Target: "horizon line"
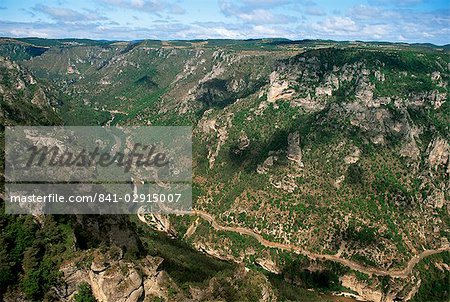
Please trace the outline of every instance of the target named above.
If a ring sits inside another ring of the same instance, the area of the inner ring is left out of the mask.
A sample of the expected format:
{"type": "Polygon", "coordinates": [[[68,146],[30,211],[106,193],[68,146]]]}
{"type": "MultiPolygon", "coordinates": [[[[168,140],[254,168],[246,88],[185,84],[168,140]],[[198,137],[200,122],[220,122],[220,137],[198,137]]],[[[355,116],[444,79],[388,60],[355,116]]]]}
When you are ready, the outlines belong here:
{"type": "Polygon", "coordinates": [[[183,42],[216,40],[221,41],[245,41],[268,40],[283,40],[291,42],[313,41],[317,41],[346,43],[380,43],[393,44],[416,45],[431,45],[441,47],[449,46],[450,42],[443,44],[436,44],[429,42],[415,42],[399,41],[377,40],[338,40],[318,38],[293,39],[282,37],[271,37],[249,38],[244,38],[240,39],[234,38],[204,38],[182,39],[154,39],[150,38],[134,39],[126,40],[128,39],[105,39],[83,38],[68,37],[60,38],[43,37],[31,36],[15,37],[7,36],[0,36],[0,39],[30,39],[53,40],[86,40],[104,42],[138,42],[149,41],[170,42],[185,41],[183,42]]]}

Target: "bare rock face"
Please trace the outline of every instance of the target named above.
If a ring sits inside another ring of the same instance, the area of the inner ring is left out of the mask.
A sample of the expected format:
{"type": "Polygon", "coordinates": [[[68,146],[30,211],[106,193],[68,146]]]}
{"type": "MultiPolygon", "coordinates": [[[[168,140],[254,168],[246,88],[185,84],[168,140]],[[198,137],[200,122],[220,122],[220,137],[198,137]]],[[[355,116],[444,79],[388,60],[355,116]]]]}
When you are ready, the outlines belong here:
{"type": "Polygon", "coordinates": [[[281,274],[282,272],[282,270],[272,259],[268,258],[259,258],[255,260],[256,265],[257,264],[267,271],[268,271],[275,274],[281,274]]]}
{"type": "Polygon", "coordinates": [[[376,70],[374,74],[375,77],[378,81],[383,82],[385,81],[385,76],[381,71],[377,70],[376,70]]]}
{"type": "Polygon", "coordinates": [[[432,207],[441,209],[446,203],[445,195],[444,193],[444,189],[440,190],[435,190],[430,196],[427,200],[428,201],[430,206],[432,207]]]}
{"type": "Polygon", "coordinates": [[[60,268],[64,276],[65,288],[59,290],[58,293],[61,297],[71,297],[78,289],[78,285],[85,282],[89,283],[90,279],[86,271],[80,269],[76,264],[72,263],[67,263],[60,268]]]}
{"type": "Polygon", "coordinates": [[[441,138],[437,138],[428,146],[429,154],[429,158],[428,160],[431,168],[436,169],[441,165],[445,166],[449,160],[450,150],[449,144],[448,143],[445,139],[441,138]]]}
{"type": "Polygon", "coordinates": [[[11,70],[15,70],[19,71],[20,70],[19,65],[12,61],[4,57],[0,57],[0,64],[4,66],[6,69],[11,70]]]}
{"type": "Polygon", "coordinates": [[[410,301],[418,291],[422,280],[416,276],[411,276],[404,279],[397,279],[392,281],[387,292],[381,289],[380,279],[369,282],[358,279],[354,274],[347,274],[339,278],[343,286],[355,292],[347,295],[355,298],[359,301],[387,302],[400,301],[410,301]]]}
{"type": "Polygon", "coordinates": [[[239,138],[238,147],[238,149],[242,151],[246,149],[247,149],[250,144],[250,140],[245,132],[242,132],[239,138]]]}
{"type": "Polygon", "coordinates": [[[339,279],[342,283],[342,286],[349,288],[353,291],[358,293],[357,298],[362,301],[387,302],[393,302],[393,298],[384,297],[383,293],[368,286],[364,283],[358,281],[356,277],[351,275],[345,275],[339,279]]]}
{"type": "Polygon", "coordinates": [[[307,111],[313,112],[318,111],[324,108],[325,104],[325,103],[321,101],[321,98],[313,98],[312,99],[311,94],[308,93],[305,97],[301,97],[293,98],[290,102],[291,107],[300,107],[303,109],[307,111]]]}
{"type": "Polygon", "coordinates": [[[35,92],[33,97],[31,101],[31,103],[37,105],[41,106],[48,105],[48,101],[46,96],[44,92],[41,88],[38,88],[35,92]]]}
{"type": "Polygon", "coordinates": [[[136,269],[131,263],[127,263],[123,261],[119,261],[115,265],[107,267],[104,271],[97,272],[91,269],[89,273],[90,283],[94,296],[100,301],[120,301],[135,302],[143,295],[143,280],[136,269]]]}
{"type": "Polygon", "coordinates": [[[217,130],[217,138],[218,142],[216,147],[213,151],[213,149],[211,149],[208,155],[209,160],[209,164],[210,168],[213,168],[215,163],[215,161],[220,151],[222,145],[224,144],[228,137],[228,132],[226,127],[222,127],[217,130]]]}
{"type": "Polygon", "coordinates": [[[431,79],[434,81],[439,81],[441,79],[441,75],[439,71],[436,71],[431,74],[431,79]]]}
{"type": "Polygon", "coordinates": [[[408,157],[414,160],[415,160],[419,159],[420,153],[420,151],[414,138],[413,138],[406,143],[405,143],[400,151],[400,155],[404,157],[408,157]]]}
{"type": "Polygon", "coordinates": [[[0,116],[4,119],[5,124],[9,124],[11,120],[19,119],[27,115],[27,120],[31,120],[35,119],[34,123],[37,124],[43,120],[48,120],[49,117],[54,117],[53,122],[58,119],[54,111],[55,107],[59,105],[59,101],[49,94],[50,88],[40,83],[38,83],[29,70],[14,62],[7,58],[0,56],[0,93],[2,100],[5,104],[0,111],[0,116]],[[29,114],[30,110],[33,110],[33,114],[29,114]],[[9,106],[17,108],[13,110],[9,106]]]}
{"type": "Polygon", "coordinates": [[[341,188],[342,184],[343,183],[345,179],[345,175],[342,175],[338,177],[334,182],[334,187],[338,188],[337,189],[341,188]]]}
{"type": "Polygon", "coordinates": [[[274,162],[275,162],[279,159],[278,158],[277,156],[269,156],[263,163],[262,165],[258,165],[257,168],[257,173],[260,174],[265,174],[268,172],[269,168],[273,166],[274,162]]]}
{"type": "Polygon", "coordinates": [[[214,110],[210,109],[206,111],[205,112],[202,118],[199,122],[197,128],[201,133],[206,134],[214,133],[217,131],[216,126],[216,120],[214,119],[208,119],[208,117],[212,112],[214,110]]]}
{"type": "Polygon", "coordinates": [[[165,233],[170,237],[172,238],[176,238],[178,234],[171,224],[168,216],[166,215],[154,213],[146,213],[143,218],[139,217],[140,220],[144,222],[150,226],[154,229],[165,233]]]}
{"type": "Polygon", "coordinates": [[[420,157],[420,150],[417,144],[417,142],[419,139],[420,129],[416,127],[415,126],[411,127],[408,125],[406,125],[405,135],[404,142],[400,150],[399,149],[399,153],[402,157],[406,157],[409,158],[413,160],[418,160],[420,157]]]}
{"type": "Polygon", "coordinates": [[[25,88],[25,83],[20,79],[18,79],[15,86],[16,90],[21,90],[25,88]]]}
{"type": "Polygon", "coordinates": [[[315,91],[315,95],[319,97],[322,96],[331,96],[332,94],[332,87],[330,86],[319,86],[321,87],[316,87],[315,91]]]}
{"type": "MultiPolygon", "coordinates": [[[[120,252],[116,255],[112,257],[111,252],[102,255],[97,249],[94,253],[94,258],[90,267],[81,267],[76,263],[67,263],[60,268],[63,274],[66,288],[58,289],[58,294],[62,300],[68,300],[72,299],[78,288],[81,283],[85,282],[89,284],[92,290],[94,297],[100,302],[130,302],[145,301],[159,298],[167,301],[169,293],[168,288],[177,288],[177,286],[164,271],[160,271],[159,268],[163,260],[162,258],[148,256],[143,259],[131,262],[123,259],[120,252]]],[[[183,300],[185,297],[179,296],[178,298],[183,300]]]]}
{"type": "Polygon", "coordinates": [[[300,146],[300,136],[298,132],[294,132],[294,133],[289,134],[288,139],[287,158],[292,161],[298,164],[298,166],[302,167],[304,166],[302,162],[302,154],[300,146]]]}
{"type": "Polygon", "coordinates": [[[290,99],[292,96],[294,92],[292,89],[289,89],[289,83],[288,81],[284,81],[279,79],[279,74],[275,71],[270,74],[270,84],[267,95],[267,100],[269,103],[281,99],[290,99]]]}
{"type": "Polygon", "coordinates": [[[324,84],[318,87],[317,86],[315,90],[315,94],[317,97],[324,96],[331,96],[333,95],[333,91],[339,88],[339,79],[335,74],[331,73],[332,74],[328,74],[325,78],[324,84]]]}
{"type": "Polygon", "coordinates": [[[428,97],[434,105],[434,109],[438,109],[439,108],[446,102],[447,98],[447,93],[445,92],[440,92],[436,90],[435,90],[431,92],[428,97]]]}
{"type": "Polygon", "coordinates": [[[280,178],[280,177],[271,176],[270,175],[269,180],[272,186],[283,191],[291,193],[295,191],[298,187],[298,185],[295,179],[296,175],[288,174],[280,178]]]}
{"type": "Polygon", "coordinates": [[[350,154],[344,158],[344,162],[347,164],[351,164],[355,163],[359,160],[361,152],[361,150],[357,147],[355,147],[354,151],[350,154]]]}
{"type": "Polygon", "coordinates": [[[205,112],[204,116],[199,123],[203,133],[207,136],[209,141],[208,146],[208,158],[210,170],[215,166],[216,159],[220,152],[221,148],[228,138],[228,129],[232,127],[233,113],[230,113],[222,119],[209,119],[206,117],[211,112],[205,112]]]}
{"type": "Polygon", "coordinates": [[[195,242],[194,245],[195,249],[211,256],[222,260],[227,261],[238,263],[243,262],[244,258],[243,259],[243,255],[237,256],[232,255],[230,249],[223,246],[219,249],[218,248],[214,246],[214,244],[202,242],[195,242]]]}
{"type": "Polygon", "coordinates": [[[366,104],[370,106],[372,102],[373,98],[374,85],[370,82],[365,74],[364,75],[358,82],[358,85],[356,89],[356,98],[366,104]]]}

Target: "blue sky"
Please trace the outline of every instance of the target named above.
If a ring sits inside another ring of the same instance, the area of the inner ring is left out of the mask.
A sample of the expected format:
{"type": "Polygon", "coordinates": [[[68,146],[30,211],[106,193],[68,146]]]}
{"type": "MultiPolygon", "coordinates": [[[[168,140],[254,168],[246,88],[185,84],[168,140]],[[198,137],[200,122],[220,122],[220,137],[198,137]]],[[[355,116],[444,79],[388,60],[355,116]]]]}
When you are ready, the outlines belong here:
{"type": "Polygon", "coordinates": [[[20,37],[31,36],[54,38],[72,37],[81,38],[126,40],[143,39],[181,39],[232,38],[237,39],[271,37],[281,37],[293,39],[376,40],[403,42],[428,42],[438,44],[450,44],[450,0],[283,0],[167,0],[92,0],[70,1],[63,0],[33,1],[0,0],[0,36],[20,37]]]}

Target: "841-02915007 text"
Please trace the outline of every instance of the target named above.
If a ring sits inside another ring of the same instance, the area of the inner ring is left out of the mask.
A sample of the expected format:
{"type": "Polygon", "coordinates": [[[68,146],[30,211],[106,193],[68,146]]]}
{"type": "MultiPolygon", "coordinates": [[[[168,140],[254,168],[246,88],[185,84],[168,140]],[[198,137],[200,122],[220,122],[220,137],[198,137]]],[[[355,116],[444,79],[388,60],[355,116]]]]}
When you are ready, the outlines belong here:
{"type": "Polygon", "coordinates": [[[25,195],[12,195],[10,198],[10,202],[15,203],[90,203],[117,203],[121,202],[132,203],[178,203],[182,197],[182,193],[169,193],[127,194],[103,193],[92,193],[94,194],[80,195],[72,195],[66,196],[59,194],[35,195],[37,194],[25,195]]]}
{"type": "Polygon", "coordinates": [[[98,202],[131,202],[154,203],[177,203],[180,199],[182,194],[178,193],[150,193],[146,194],[126,194],[122,195],[116,194],[98,194],[97,199],[98,197],[98,202]]]}

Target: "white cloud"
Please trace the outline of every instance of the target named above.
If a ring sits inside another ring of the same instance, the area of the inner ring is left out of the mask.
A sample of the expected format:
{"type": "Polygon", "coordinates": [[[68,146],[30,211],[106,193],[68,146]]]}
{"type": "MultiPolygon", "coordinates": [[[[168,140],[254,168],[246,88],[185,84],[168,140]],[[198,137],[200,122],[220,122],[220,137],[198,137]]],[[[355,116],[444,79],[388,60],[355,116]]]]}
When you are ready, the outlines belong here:
{"type": "MultiPolygon", "coordinates": [[[[322,11],[322,7],[310,0],[220,0],[216,2],[219,6],[205,8],[205,14],[201,16],[202,22],[196,22],[194,18],[200,18],[196,15],[179,16],[185,12],[182,0],[94,0],[94,5],[87,5],[90,9],[73,9],[73,5],[69,7],[62,4],[54,6],[40,4],[22,9],[22,18],[32,20],[28,22],[0,21],[0,36],[34,36],[54,38],[70,37],[101,39],[121,39],[125,40],[144,39],[181,39],[226,38],[238,39],[272,37],[284,37],[292,39],[314,38],[342,40],[372,40],[426,42],[445,44],[450,42],[450,9],[428,11],[421,6],[414,7],[398,6],[399,1],[392,0],[392,5],[379,6],[371,5],[375,1],[389,1],[381,0],[370,0],[352,7],[341,7],[340,11],[332,13],[331,9],[322,11]],[[95,9],[99,4],[107,4],[100,15],[95,9]],[[26,16],[25,10],[36,15],[26,16]]],[[[403,3],[416,0],[404,0],[403,3]]]]}
{"type": "Polygon", "coordinates": [[[361,33],[368,37],[372,39],[380,39],[380,40],[389,35],[392,33],[392,29],[389,25],[385,24],[380,24],[378,25],[367,25],[362,29],[361,33]]]}
{"type": "Polygon", "coordinates": [[[280,15],[276,15],[267,10],[263,9],[257,9],[247,13],[243,12],[236,15],[241,21],[249,23],[258,24],[269,24],[286,23],[286,16],[280,15]]]}
{"type": "Polygon", "coordinates": [[[105,20],[106,18],[90,10],[85,10],[84,12],[80,12],[69,8],[59,7],[55,7],[38,4],[33,8],[33,10],[44,14],[48,16],[52,19],[57,21],[66,22],[79,22],[88,21],[105,20]]]}
{"type": "Polygon", "coordinates": [[[317,23],[312,24],[313,29],[320,33],[325,33],[335,35],[345,35],[353,33],[360,29],[358,25],[352,19],[348,17],[333,16],[327,18],[323,21],[315,22],[317,23]]]}
{"type": "Polygon", "coordinates": [[[174,1],[154,0],[97,0],[99,3],[104,4],[112,8],[119,8],[132,10],[149,13],[157,15],[161,13],[176,14],[183,14],[187,11],[174,1]]]}
{"type": "Polygon", "coordinates": [[[31,29],[14,29],[10,31],[12,37],[31,37],[48,38],[49,36],[49,34],[43,31],[38,31],[31,29]]]}
{"type": "Polygon", "coordinates": [[[285,14],[277,13],[273,12],[273,5],[272,9],[265,7],[270,3],[276,2],[281,5],[288,3],[287,1],[265,0],[261,2],[254,1],[250,0],[244,1],[244,5],[236,5],[235,3],[228,0],[219,0],[219,6],[221,11],[225,16],[238,18],[239,21],[252,24],[286,24],[295,22],[298,19],[294,16],[290,16],[285,14]]]}

